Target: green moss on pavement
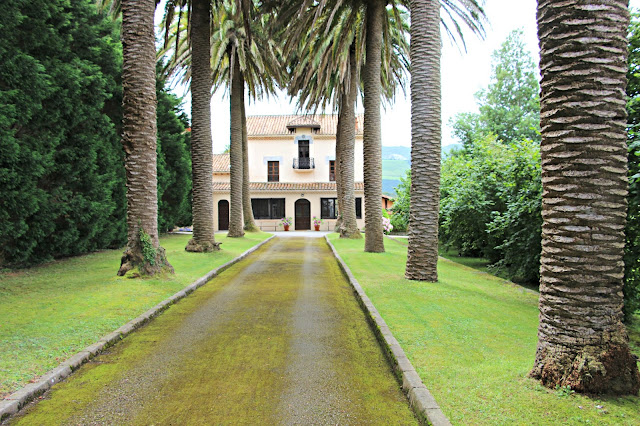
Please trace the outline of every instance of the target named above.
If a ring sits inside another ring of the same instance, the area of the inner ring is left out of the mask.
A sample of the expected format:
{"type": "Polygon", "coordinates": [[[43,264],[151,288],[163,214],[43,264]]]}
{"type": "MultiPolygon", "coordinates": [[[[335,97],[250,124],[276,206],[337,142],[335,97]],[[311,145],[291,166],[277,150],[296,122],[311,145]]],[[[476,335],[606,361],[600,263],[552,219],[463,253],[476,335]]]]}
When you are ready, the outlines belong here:
{"type": "Polygon", "coordinates": [[[348,284],[323,240],[287,238],[271,242],[245,260],[235,265],[109,350],[107,354],[95,358],[65,381],[55,386],[43,401],[29,408],[15,423],[21,424],[63,423],[84,424],[103,421],[118,424],[280,424],[294,421],[306,423],[415,424],[416,420],[348,284]]]}

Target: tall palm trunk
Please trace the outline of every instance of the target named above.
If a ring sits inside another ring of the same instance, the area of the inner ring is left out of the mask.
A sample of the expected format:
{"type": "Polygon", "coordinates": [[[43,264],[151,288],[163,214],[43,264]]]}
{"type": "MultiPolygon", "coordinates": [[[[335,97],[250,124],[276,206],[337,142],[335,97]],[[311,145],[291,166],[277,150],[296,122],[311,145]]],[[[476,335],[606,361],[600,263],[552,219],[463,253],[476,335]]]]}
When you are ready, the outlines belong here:
{"type": "Polygon", "coordinates": [[[122,257],[118,275],[123,276],[130,270],[137,267],[142,275],[151,275],[163,269],[173,271],[166,258],[164,249],[159,246],[157,222],[157,201],[156,138],[157,134],[156,113],[155,69],[156,61],[154,25],[155,0],[122,0],[123,84],[123,127],[122,142],[125,153],[125,165],[127,181],[127,213],[128,235],[127,247],[122,257]]]}
{"type": "Polygon", "coordinates": [[[210,2],[206,0],[192,0],[192,27],[190,32],[192,56],[191,88],[192,108],[192,129],[191,138],[192,144],[191,155],[192,159],[193,191],[192,207],[193,221],[193,237],[188,243],[184,250],[194,252],[206,252],[218,249],[219,245],[215,242],[214,229],[213,198],[213,180],[211,121],[210,107],[211,97],[210,24],[210,2]]]}
{"type": "Polygon", "coordinates": [[[623,255],[627,186],[625,79],[627,50],[626,35],[629,18],[626,0],[569,0],[562,2],[540,0],[538,4],[538,31],[541,49],[541,106],[543,209],[539,339],[534,367],[530,375],[549,387],[568,386],[579,392],[624,394],[637,394],[640,387],[640,377],[635,359],[630,352],[627,334],[622,322],[623,255]]]}
{"type": "Polygon", "coordinates": [[[341,132],[342,146],[340,154],[340,180],[342,184],[342,225],[340,231],[340,238],[362,238],[360,231],[357,225],[355,207],[354,182],[355,140],[356,129],[355,112],[355,104],[357,93],[357,68],[355,50],[355,46],[352,45],[349,55],[349,63],[350,71],[348,85],[342,94],[340,106],[340,115],[344,117],[340,121],[342,128],[341,132]]]}
{"type": "Polygon", "coordinates": [[[242,188],[243,194],[243,204],[244,230],[250,232],[257,232],[259,229],[255,222],[252,210],[250,188],[249,164],[248,149],[248,139],[247,128],[246,111],[244,97],[244,87],[245,83],[243,78],[242,83],[243,90],[242,97],[242,142],[243,166],[243,183],[242,188]]]}
{"type": "Polygon", "coordinates": [[[340,103],[338,107],[339,108],[336,132],[335,161],[335,173],[334,178],[336,183],[337,201],[337,207],[338,211],[337,218],[335,225],[334,232],[341,233],[343,228],[343,202],[344,196],[342,176],[342,153],[344,142],[342,131],[344,126],[343,126],[342,122],[344,118],[342,112],[342,103],[340,103]]]}
{"type": "Polygon", "coordinates": [[[436,0],[412,0],[411,5],[411,109],[412,139],[411,164],[411,202],[408,257],[405,278],[437,282],[438,236],[438,223],[440,191],[441,140],[441,97],[440,74],[441,40],[440,35],[440,2],[436,0]]]}
{"type": "Polygon", "coordinates": [[[230,95],[230,206],[230,217],[228,237],[241,237],[244,235],[242,215],[243,181],[243,155],[242,146],[243,142],[242,127],[242,105],[244,101],[243,92],[243,82],[237,55],[233,58],[232,81],[230,95]]]}
{"type": "Polygon", "coordinates": [[[385,9],[385,0],[368,0],[366,14],[366,61],[363,72],[364,82],[364,133],[363,138],[364,160],[365,224],[365,252],[384,252],[384,246],[382,226],[381,198],[382,192],[381,129],[380,107],[381,103],[381,55],[383,20],[385,9]]]}

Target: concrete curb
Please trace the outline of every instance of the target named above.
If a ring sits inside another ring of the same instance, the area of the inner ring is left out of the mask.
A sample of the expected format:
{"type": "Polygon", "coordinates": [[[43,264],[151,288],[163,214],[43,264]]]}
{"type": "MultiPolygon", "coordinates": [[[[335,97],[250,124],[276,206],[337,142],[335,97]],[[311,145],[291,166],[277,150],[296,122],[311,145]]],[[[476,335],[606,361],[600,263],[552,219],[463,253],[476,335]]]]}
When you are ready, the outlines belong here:
{"type": "Polygon", "coordinates": [[[325,236],[325,240],[338,262],[340,267],[352,286],[360,304],[372,326],[374,333],[383,347],[398,377],[402,382],[402,387],[409,400],[409,404],[416,414],[420,422],[437,426],[451,426],[450,422],[444,414],[432,395],[421,380],[419,376],[406,356],[398,341],[394,337],[388,326],[362,288],[327,236],[325,236]]]}
{"type": "Polygon", "coordinates": [[[96,356],[105,349],[113,345],[157,316],[172,305],[205,284],[220,273],[249,255],[273,239],[275,234],[235,258],[217,268],[212,270],[186,287],[111,333],[104,336],[99,340],[71,357],[52,370],[46,373],[36,382],[27,385],[6,397],[0,401],[0,423],[15,414],[28,403],[44,393],[55,384],[64,379],[86,362],[96,356]]]}

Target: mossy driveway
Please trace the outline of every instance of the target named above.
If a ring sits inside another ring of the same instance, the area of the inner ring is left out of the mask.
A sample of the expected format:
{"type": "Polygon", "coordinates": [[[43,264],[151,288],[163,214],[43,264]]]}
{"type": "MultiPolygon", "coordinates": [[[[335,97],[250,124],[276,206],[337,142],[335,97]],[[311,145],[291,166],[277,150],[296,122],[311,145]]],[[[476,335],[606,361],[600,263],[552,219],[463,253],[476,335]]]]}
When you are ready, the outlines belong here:
{"type": "Polygon", "coordinates": [[[239,263],[135,333],[86,365],[65,382],[54,387],[44,400],[30,408],[12,422],[18,424],[316,424],[415,424],[415,419],[349,287],[324,241],[310,238],[277,238],[245,260],[239,263]]]}

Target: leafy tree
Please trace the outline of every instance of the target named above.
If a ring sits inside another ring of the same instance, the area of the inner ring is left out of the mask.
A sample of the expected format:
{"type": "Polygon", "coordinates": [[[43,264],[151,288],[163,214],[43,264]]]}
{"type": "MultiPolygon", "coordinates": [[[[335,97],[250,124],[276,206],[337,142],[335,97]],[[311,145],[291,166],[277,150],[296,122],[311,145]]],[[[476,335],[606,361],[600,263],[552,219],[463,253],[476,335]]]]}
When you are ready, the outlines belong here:
{"type": "Polygon", "coordinates": [[[625,232],[626,236],[625,260],[625,285],[624,289],[625,303],[624,313],[627,323],[633,318],[633,313],[640,308],[640,130],[640,16],[637,12],[632,14],[632,18],[629,31],[629,64],[627,93],[629,168],[629,190],[627,223],[625,232]]]}
{"type": "Polygon", "coordinates": [[[539,87],[537,73],[537,69],[530,52],[526,50],[522,30],[514,30],[507,38],[500,48],[492,54],[492,72],[491,81],[488,87],[476,93],[476,98],[479,105],[479,113],[466,113],[458,114],[452,121],[455,136],[466,146],[472,145],[476,141],[489,134],[494,134],[500,140],[506,143],[511,143],[526,139],[540,141],[539,130],[539,87]]]}
{"type": "Polygon", "coordinates": [[[495,267],[504,270],[513,280],[537,283],[539,275],[541,208],[540,152],[537,142],[527,141],[506,145],[496,140],[495,136],[489,136],[466,150],[452,152],[443,162],[441,187],[440,222],[440,238],[444,245],[458,250],[461,255],[485,257],[491,261],[495,267]]]}
{"type": "Polygon", "coordinates": [[[173,94],[167,91],[164,80],[158,78],[156,85],[158,103],[157,112],[158,142],[158,225],[160,232],[169,231],[178,225],[191,225],[192,217],[190,197],[191,193],[191,164],[189,148],[190,140],[190,133],[185,130],[189,127],[189,120],[181,109],[181,100],[173,94]]]}
{"type": "Polygon", "coordinates": [[[409,225],[410,207],[411,169],[407,169],[405,176],[400,178],[400,184],[395,188],[396,196],[394,203],[391,209],[392,213],[391,219],[391,223],[396,231],[407,231],[409,225]]]}
{"type": "Polygon", "coordinates": [[[8,4],[0,20],[0,106],[0,197],[3,201],[0,206],[0,263],[18,266],[44,261],[56,257],[73,255],[120,243],[122,236],[122,217],[117,214],[117,204],[113,196],[119,193],[120,175],[118,171],[121,150],[113,122],[107,114],[110,98],[117,97],[119,77],[119,48],[112,24],[96,13],[95,6],[88,0],[72,0],[67,2],[19,1],[8,4]]]}

